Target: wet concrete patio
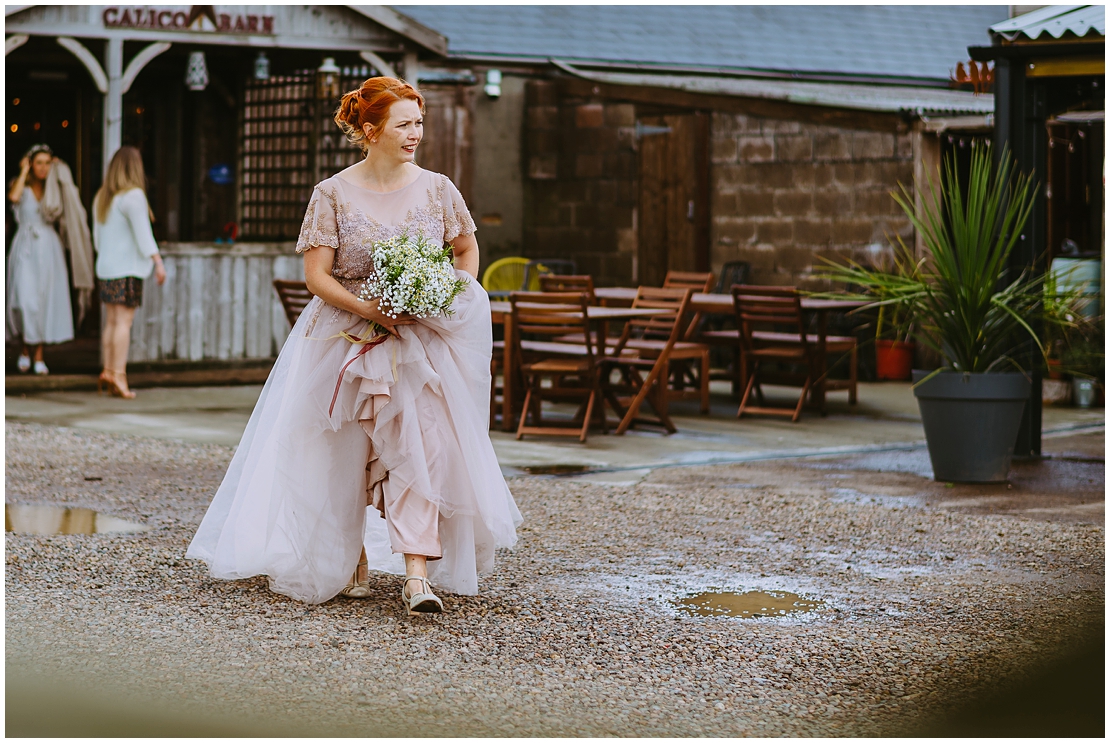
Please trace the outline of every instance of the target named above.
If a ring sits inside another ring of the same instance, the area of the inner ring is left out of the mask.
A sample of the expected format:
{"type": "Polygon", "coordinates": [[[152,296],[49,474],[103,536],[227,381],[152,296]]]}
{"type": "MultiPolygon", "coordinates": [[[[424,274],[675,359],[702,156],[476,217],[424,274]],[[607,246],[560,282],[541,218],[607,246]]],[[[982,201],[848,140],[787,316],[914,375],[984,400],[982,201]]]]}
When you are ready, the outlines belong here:
{"type": "MultiPolygon", "coordinates": [[[[925,442],[916,401],[908,383],[860,383],[859,404],[848,406],[843,393],[830,395],[827,417],[808,410],[799,423],[768,417],[735,418],[736,405],[728,393],[728,383],[714,382],[710,415],[699,415],[694,402],[677,402],[671,406],[678,433],[669,436],[653,429],[633,430],[624,436],[604,435],[595,430],[584,445],[571,438],[529,436],[518,442],[513,435],[492,430],[491,437],[506,476],[585,469],[581,479],[592,482],[634,483],[658,467],[753,461],[787,458],[921,450],[925,442]]],[[[210,387],[175,387],[140,389],[135,400],[123,400],[85,391],[54,391],[6,396],[7,420],[71,427],[79,429],[235,447],[261,390],[261,385],[210,387]]],[[[1043,432],[1050,437],[1100,426],[1105,422],[1102,408],[1044,407],[1043,432]]],[[[769,398],[787,404],[792,390],[767,387],[769,398]]]]}

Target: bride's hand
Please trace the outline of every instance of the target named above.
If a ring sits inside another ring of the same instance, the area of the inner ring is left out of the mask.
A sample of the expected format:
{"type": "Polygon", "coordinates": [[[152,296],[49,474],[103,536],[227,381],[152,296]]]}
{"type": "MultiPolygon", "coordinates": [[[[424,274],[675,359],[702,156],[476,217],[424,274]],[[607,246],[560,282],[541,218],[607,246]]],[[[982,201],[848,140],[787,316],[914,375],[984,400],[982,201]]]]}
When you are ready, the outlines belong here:
{"type": "Polygon", "coordinates": [[[395,318],[385,314],[380,309],[380,300],[376,299],[369,301],[362,301],[361,304],[365,311],[358,314],[377,325],[393,336],[400,336],[397,330],[398,326],[415,324],[417,320],[406,313],[401,313],[395,318]]]}

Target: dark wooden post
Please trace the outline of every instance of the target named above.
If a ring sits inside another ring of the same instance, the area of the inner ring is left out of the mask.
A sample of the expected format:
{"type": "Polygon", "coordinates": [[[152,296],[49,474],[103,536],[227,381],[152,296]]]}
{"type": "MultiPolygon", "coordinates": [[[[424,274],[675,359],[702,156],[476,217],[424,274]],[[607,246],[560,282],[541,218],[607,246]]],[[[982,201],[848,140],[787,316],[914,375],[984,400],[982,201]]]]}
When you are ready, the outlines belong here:
{"type": "MultiPolygon", "coordinates": [[[[1047,236],[1044,179],[1046,164],[1046,81],[1026,78],[1024,59],[997,59],[995,96],[996,120],[994,143],[995,157],[1000,158],[1005,147],[1013,155],[1016,170],[1025,174],[1032,174],[1037,187],[1032,210],[1010,258],[1011,276],[1030,268],[1035,275],[1044,274],[1047,236]]],[[[1038,353],[1034,343],[1030,341],[1025,344],[1022,361],[1032,370],[1032,389],[1024,411],[1013,453],[1020,457],[1041,456],[1042,394],[1042,375],[1036,363],[1038,353]]],[[[1028,318],[1034,331],[1041,333],[1040,318],[1028,318]]]]}

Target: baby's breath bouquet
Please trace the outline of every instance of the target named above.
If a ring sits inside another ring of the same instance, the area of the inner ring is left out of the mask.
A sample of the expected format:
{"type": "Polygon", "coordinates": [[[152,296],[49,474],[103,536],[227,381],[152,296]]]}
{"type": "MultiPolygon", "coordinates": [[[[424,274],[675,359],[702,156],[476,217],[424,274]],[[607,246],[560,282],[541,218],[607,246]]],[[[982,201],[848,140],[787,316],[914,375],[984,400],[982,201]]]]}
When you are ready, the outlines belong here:
{"type": "Polygon", "coordinates": [[[452,314],[451,306],[455,298],[463,292],[469,281],[457,277],[453,267],[450,245],[438,248],[428,242],[422,234],[414,237],[405,232],[386,240],[379,240],[368,246],[375,272],[362,287],[358,295],[363,300],[380,299],[380,310],[389,317],[396,318],[402,312],[418,318],[452,314]]]}
{"type": "MultiPolygon", "coordinates": [[[[464,291],[469,282],[456,276],[453,267],[450,245],[438,249],[427,241],[422,234],[414,238],[404,232],[392,238],[371,243],[367,247],[373,262],[375,274],[363,283],[356,296],[365,301],[380,299],[379,306],[382,313],[395,319],[403,312],[418,318],[453,314],[451,306],[455,298],[464,291]]],[[[329,410],[329,417],[333,412],[347,368],[361,356],[386,341],[391,336],[372,321],[365,337],[344,331],[338,336],[362,348],[341,367],[329,410]]],[[[394,377],[397,373],[396,360],[394,356],[394,377]]]]}

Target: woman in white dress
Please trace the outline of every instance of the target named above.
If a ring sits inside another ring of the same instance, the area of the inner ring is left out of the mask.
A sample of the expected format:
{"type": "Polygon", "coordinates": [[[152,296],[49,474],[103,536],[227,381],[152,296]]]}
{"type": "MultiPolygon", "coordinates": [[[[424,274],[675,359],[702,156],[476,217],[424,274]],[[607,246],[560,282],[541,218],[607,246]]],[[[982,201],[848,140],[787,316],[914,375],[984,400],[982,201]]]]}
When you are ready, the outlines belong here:
{"type": "Polygon", "coordinates": [[[513,546],[521,517],[499,468],[488,433],[492,332],[488,297],[477,283],[478,253],[474,223],[458,191],[447,177],[418,168],[413,157],[423,133],[423,99],[411,86],[395,78],[377,77],[345,96],[335,119],[351,140],[364,148],[366,159],[315,186],[296,249],[304,254],[306,280],[315,297],[299,317],[264,388],[227,473],[186,555],[206,560],[214,577],[232,579],[267,574],[272,590],[315,604],[341,594],[356,598],[370,595],[367,568],[405,574],[401,598],[410,613],[443,610],[428,581],[459,594],[477,594],[479,573],[492,569],[496,548],[513,546]],[[356,294],[372,272],[369,245],[403,232],[422,233],[430,243],[453,245],[457,275],[471,282],[454,303],[451,316],[420,319],[386,316],[375,301],[361,301],[356,294]],[[386,330],[391,338],[366,353],[346,338],[367,333],[370,320],[386,330]]]}
{"type": "Polygon", "coordinates": [[[45,193],[46,182],[54,162],[53,153],[47,145],[41,144],[32,147],[20,163],[20,174],[11,184],[8,196],[13,205],[13,214],[18,226],[12,242],[8,266],[7,323],[8,334],[22,338],[22,350],[17,362],[17,369],[24,374],[31,369],[33,348],[34,373],[46,375],[49,371],[43,360],[43,345],[71,341],[74,336],[68,272],[61,240],[54,226],[45,219],[41,207],[45,193]]]}

